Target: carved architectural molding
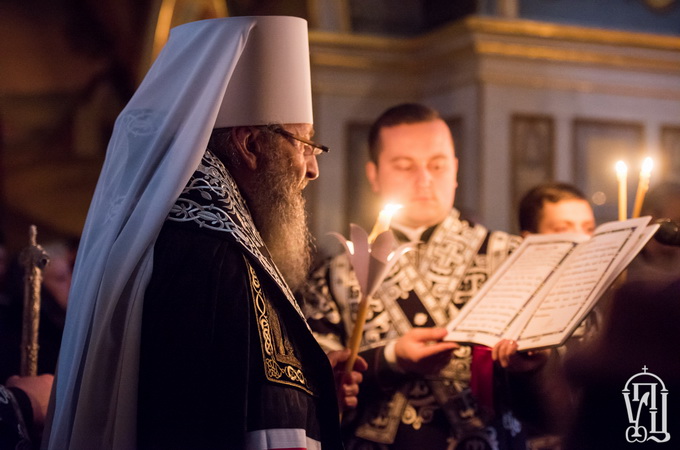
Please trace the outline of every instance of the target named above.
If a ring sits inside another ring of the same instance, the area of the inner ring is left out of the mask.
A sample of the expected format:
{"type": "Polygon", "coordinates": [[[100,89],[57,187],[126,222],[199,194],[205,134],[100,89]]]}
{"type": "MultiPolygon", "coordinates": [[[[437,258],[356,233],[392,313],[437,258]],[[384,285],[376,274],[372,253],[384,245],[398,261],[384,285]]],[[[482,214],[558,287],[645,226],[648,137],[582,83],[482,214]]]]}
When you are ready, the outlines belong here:
{"type": "Polygon", "coordinates": [[[680,37],[610,30],[531,21],[473,16],[417,38],[396,38],[354,35],[314,31],[310,33],[314,88],[316,92],[342,92],[346,89],[353,93],[359,93],[367,83],[376,95],[387,95],[397,87],[410,96],[433,95],[471,83],[497,83],[529,87],[546,86],[550,88],[583,92],[639,91],[638,95],[680,99],[680,37]],[[378,76],[382,82],[377,86],[372,82],[378,76]],[[559,64],[559,73],[553,69],[559,64]],[[526,71],[528,62],[532,70],[526,71]]]}

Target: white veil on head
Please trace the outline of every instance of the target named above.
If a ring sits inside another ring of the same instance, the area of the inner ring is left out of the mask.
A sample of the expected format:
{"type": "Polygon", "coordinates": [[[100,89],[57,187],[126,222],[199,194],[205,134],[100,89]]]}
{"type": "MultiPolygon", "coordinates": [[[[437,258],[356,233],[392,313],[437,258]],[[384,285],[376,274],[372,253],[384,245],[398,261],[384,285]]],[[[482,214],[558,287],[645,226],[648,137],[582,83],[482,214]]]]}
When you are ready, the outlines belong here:
{"type": "Polygon", "coordinates": [[[152,269],[153,246],[167,214],[202,158],[212,130],[215,126],[260,125],[271,123],[312,123],[311,90],[306,20],[300,18],[268,16],[213,19],[186,24],[173,29],[168,42],[137,91],[118,118],[107,151],[107,155],[90,208],[80,243],[69,299],[66,323],[53,393],[53,407],[44,436],[44,447],[52,449],[83,448],[108,448],[131,449],[136,447],[136,415],[139,348],[143,297],[152,269]],[[273,90],[260,86],[257,82],[277,85],[273,90]],[[272,65],[267,59],[276,54],[278,59],[272,65]],[[239,85],[248,73],[248,86],[239,85]]]}

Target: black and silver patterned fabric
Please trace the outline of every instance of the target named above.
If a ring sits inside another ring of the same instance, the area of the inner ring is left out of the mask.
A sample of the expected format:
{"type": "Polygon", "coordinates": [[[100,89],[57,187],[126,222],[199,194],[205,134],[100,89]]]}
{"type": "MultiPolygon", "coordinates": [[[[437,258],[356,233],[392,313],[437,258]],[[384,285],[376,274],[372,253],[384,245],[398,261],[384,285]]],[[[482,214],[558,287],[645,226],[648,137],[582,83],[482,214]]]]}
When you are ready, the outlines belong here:
{"type": "MultiPolygon", "coordinates": [[[[458,211],[454,209],[441,224],[424,232],[417,250],[406,253],[391,270],[369,304],[369,310],[359,353],[369,362],[369,370],[362,385],[359,410],[355,416],[345,418],[351,435],[346,440],[350,448],[382,449],[413,448],[467,448],[507,448],[496,429],[502,429],[505,434],[519,434],[519,422],[508,412],[499,413],[496,417],[490,417],[478,408],[469,388],[473,349],[469,346],[462,346],[455,351],[450,363],[438,376],[425,379],[393,371],[384,357],[384,347],[414,327],[442,327],[455,317],[460,309],[482,286],[489,277],[519,244],[521,238],[502,232],[490,232],[484,227],[461,219],[458,211]],[[494,420],[501,425],[495,428],[490,424],[494,420]]],[[[304,292],[305,313],[318,341],[327,349],[343,348],[352,330],[361,294],[348,258],[343,254],[327,260],[313,272],[308,289],[304,292]]],[[[397,238],[406,239],[396,231],[397,238]]]]}

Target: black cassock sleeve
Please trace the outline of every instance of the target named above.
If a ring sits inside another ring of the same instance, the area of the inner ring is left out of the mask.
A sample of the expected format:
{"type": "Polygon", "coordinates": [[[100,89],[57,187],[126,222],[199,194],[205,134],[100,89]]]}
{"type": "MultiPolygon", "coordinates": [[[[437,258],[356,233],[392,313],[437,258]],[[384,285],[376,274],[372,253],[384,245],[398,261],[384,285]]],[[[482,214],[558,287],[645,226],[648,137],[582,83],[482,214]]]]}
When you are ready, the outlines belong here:
{"type": "Polygon", "coordinates": [[[141,449],[243,448],[246,429],[246,409],[248,394],[249,349],[252,337],[248,279],[243,255],[237,245],[214,234],[188,230],[171,223],[166,223],[155,245],[153,274],[147,288],[144,303],[140,365],[138,423],[138,441],[141,449]]]}

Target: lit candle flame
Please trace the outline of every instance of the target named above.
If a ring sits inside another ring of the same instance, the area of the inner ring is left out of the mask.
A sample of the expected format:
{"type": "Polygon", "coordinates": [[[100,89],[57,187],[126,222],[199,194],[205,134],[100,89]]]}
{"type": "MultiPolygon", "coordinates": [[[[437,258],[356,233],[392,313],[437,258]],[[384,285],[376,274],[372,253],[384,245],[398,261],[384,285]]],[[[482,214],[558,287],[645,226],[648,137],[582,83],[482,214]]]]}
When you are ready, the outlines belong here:
{"type": "Polygon", "coordinates": [[[653,161],[651,157],[647,157],[643,162],[642,168],[641,171],[641,176],[642,176],[646,177],[648,181],[653,167],[653,161]]]}
{"type": "Polygon", "coordinates": [[[391,222],[393,215],[403,206],[399,204],[386,204],[384,208],[380,212],[375,224],[368,238],[369,243],[373,243],[379,234],[388,230],[389,230],[391,222]]]}

